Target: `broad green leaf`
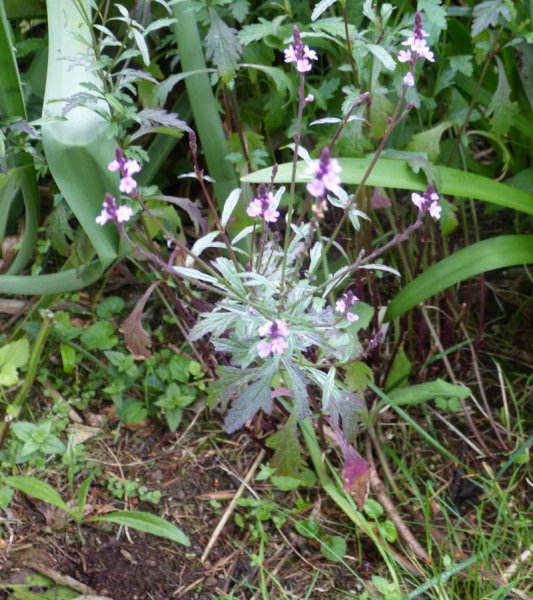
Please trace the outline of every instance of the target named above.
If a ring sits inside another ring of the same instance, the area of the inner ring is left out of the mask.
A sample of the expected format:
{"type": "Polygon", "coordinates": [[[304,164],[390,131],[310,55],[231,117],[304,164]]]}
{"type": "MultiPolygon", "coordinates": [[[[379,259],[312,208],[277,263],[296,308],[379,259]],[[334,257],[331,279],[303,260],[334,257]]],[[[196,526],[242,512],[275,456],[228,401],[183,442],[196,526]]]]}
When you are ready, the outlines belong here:
{"type": "Polygon", "coordinates": [[[511,92],[511,87],[508,82],[504,66],[500,58],[496,56],[496,60],[498,72],[498,84],[487,110],[486,116],[490,117],[491,129],[494,134],[500,136],[508,132],[512,121],[513,116],[519,112],[519,107],[518,102],[513,102],[510,100],[511,92]]]}
{"type": "Polygon", "coordinates": [[[122,312],[125,306],[125,302],[122,297],[118,296],[108,296],[102,300],[99,304],[96,310],[97,316],[103,319],[107,319],[119,314],[122,312]]]}
{"type": "MultiPolygon", "coordinates": [[[[67,113],[64,120],[49,121],[42,126],[44,152],[52,175],[60,190],[94,247],[103,266],[108,267],[118,256],[118,233],[112,224],[101,227],[95,221],[107,192],[118,195],[118,175],[108,172],[107,165],[114,157],[115,145],[111,124],[93,110],[82,106],[77,106],[67,113]],[[80,186],[81,173],[84,178],[80,186]]],[[[45,97],[43,107],[43,117],[61,117],[65,106],[65,99],[88,90],[83,84],[91,84],[101,90],[101,81],[96,71],[89,71],[89,65],[82,64],[79,57],[84,56],[86,60],[95,60],[83,39],[91,40],[91,30],[75,3],[69,0],[48,0],[49,57],[45,97]]],[[[109,111],[108,105],[102,99],[94,106],[104,113],[109,111]]]]}
{"type": "Polygon", "coordinates": [[[237,65],[237,62],[241,54],[241,46],[237,35],[237,31],[234,27],[229,27],[214,8],[209,8],[210,27],[205,39],[206,57],[213,62],[216,67],[219,74],[226,84],[233,79],[237,65]]]}
{"type": "Polygon", "coordinates": [[[377,520],[384,514],[384,508],[380,503],[370,498],[366,500],[366,501],[363,507],[363,511],[368,517],[372,519],[377,520]]]}
{"type": "MultiPolygon", "coordinates": [[[[447,167],[434,167],[440,181],[438,193],[476,199],[489,202],[528,213],[533,215],[533,195],[482,176],[447,167]]],[[[422,173],[413,173],[406,161],[380,158],[366,182],[368,186],[386,187],[417,191],[425,191],[428,182],[422,173]]],[[[359,184],[370,164],[372,158],[352,159],[338,159],[342,170],[341,178],[344,184],[359,184]]],[[[269,183],[272,176],[272,168],[268,167],[242,177],[242,181],[249,183],[269,183]]],[[[275,180],[275,184],[291,182],[292,162],[279,165],[275,180]]],[[[307,166],[305,162],[299,161],[297,167],[296,182],[307,182],[310,176],[305,173],[307,166]]]]}
{"type": "Polygon", "coordinates": [[[33,477],[19,476],[11,476],[1,479],[3,483],[15,488],[27,495],[57,507],[71,515],[71,510],[56,491],[47,483],[39,480],[33,477]]]}
{"type": "Polygon", "coordinates": [[[114,332],[112,324],[107,321],[97,321],[97,322],[89,326],[80,337],[80,339],[86,347],[87,349],[92,350],[96,349],[101,350],[108,350],[113,347],[118,343],[118,339],[114,332]]]}
{"type": "Polygon", "coordinates": [[[306,465],[301,454],[301,447],[298,439],[297,428],[297,417],[295,412],[293,412],[283,427],[275,433],[268,437],[266,441],[266,446],[275,450],[271,462],[271,466],[275,468],[277,476],[286,476],[298,478],[301,470],[306,465]]]}
{"type": "Polygon", "coordinates": [[[470,390],[466,386],[455,384],[451,384],[441,379],[421,384],[395,389],[388,393],[388,397],[395,406],[422,404],[421,403],[437,398],[455,398],[466,399],[470,394],[470,390]]]}
{"type": "Polygon", "coordinates": [[[171,523],[156,515],[140,511],[119,511],[88,519],[88,521],[105,522],[110,522],[128,527],[160,537],[162,537],[186,546],[190,546],[190,541],[183,531],[171,523]]]}
{"type": "Polygon", "coordinates": [[[393,543],[397,540],[398,536],[398,532],[396,527],[393,521],[388,519],[382,523],[379,523],[378,528],[379,532],[384,539],[389,543],[393,543]]]}
{"type": "Polygon", "coordinates": [[[374,381],[373,370],[367,365],[360,361],[353,361],[346,369],[345,383],[349,391],[357,391],[360,395],[364,394],[369,383],[374,381]]]}
{"type": "MultiPolygon", "coordinates": [[[[34,252],[39,218],[39,206],[40,200],[33,160],[28,154],[21,152],[14,156],[8,156],[6,163],[11,180],[9,188],[0,185],[0,244],[2,243],[8,218],[11,213],[11,208],[15,202],[21,202],[17,194],[12,193],[14,189],[13,185],[22,192],[23,211],[25,216],[23,234],[15,259],[8,270],[9,274],[17,274],[24,268],[34,252]]],[[[6,15],[4,2],[0,2],[0,113],[3,119],[11,117],[27,119],[26,110],[14,49],[15,45],[11,35],[11,29],[6,15]]]]}
{"type": "Polygon", "coordinates": [[[347,544],[345,538],[337,535],[333,536],[327,536],[321,544],[321,553],[326,559],[335,562],[342,562],[347,551],[347,544]]]}
{"type": "Polygon", "coordinates": [[[426,131],[414,135],[408,144],[406,148],[407,151],[426,153],[429,161],[435,163],[439,157],[440,151],[440,141],[443,133],[454,124],[452,121],[446,121],[426,131]]]}
{"type": "Polygon", "coordinates": [[[401,348],[395,356],[385,384],[385,392],[386,392],[399,386],[405,385],[411,372],[412,365],[403,348],[401,348]]]}
{"type": "Polygon", "coordinates": [[[17,369],[24,367],[28,362],[30,353],[28,340],[24,337],[19,340],[6,344],[0,348],[0,386],[9,387],[17,384],[19,380],[17,369]]]}
{"type": "Polygon", "coordinates": [[[385,320],[389,321],[396,318],[417,305],[445,289],[457,283],[484,272],[513,266],[533,263],[533,235],[509,235],[496,237],[479,242],[467,248],[458,251],[429,268],[421,275],[404,287],[391,301],[385,315],[385,320]]]}

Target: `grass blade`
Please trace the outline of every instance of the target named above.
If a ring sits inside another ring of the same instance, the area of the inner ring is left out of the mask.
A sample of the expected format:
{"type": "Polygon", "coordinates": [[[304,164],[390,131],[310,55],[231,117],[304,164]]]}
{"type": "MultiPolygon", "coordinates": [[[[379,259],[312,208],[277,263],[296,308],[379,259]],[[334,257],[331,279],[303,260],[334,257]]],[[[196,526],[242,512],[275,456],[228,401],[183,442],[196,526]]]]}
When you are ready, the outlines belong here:
{"type": "Polygon", "coordinates": [[[389,321],[396,318],[420,303],[449,287],[457,283],[484,272],[507,267],[533,263],[533,235],[510,235],[495,237],[472,245],[455,253],[429,268],[413,281],[409,283],[394,297],[385,314],[385,320],[389,321]]]}
{"type": "MultiPolygon", "coordinates": [[[[232,164],[224,159],[229,153],[220,117],[208,74],[204,72],[188,77],[185,81],[187,91],[201,147],[206,159],[209,175],[215,179],[214,189],[219,208],[222,209],[226,199],[232,191],[239,186],[232,164]]],[[[201,71],[206,69],[203,49],[196,19],[196,14],[187,2],[180,2],[172,6],[173,15],[177,20],[173,27],[179,52],[182,71],[201,71]]]]}
{"type": "Polygon", "coordinates": [[[89,521],[106,522],[110,522],[128,527],[154,535],[168,539],[186,546],[190,546],[190,541],[184,532],[176,526],[156,515],[140,511],[119,511],[89,519],[89,521]]]}

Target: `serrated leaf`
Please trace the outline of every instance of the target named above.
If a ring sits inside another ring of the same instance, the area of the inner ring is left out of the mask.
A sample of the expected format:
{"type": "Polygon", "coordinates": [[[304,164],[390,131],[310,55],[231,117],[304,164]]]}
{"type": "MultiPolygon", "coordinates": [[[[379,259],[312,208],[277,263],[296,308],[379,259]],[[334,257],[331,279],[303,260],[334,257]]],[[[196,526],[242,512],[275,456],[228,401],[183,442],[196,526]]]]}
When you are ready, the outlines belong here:
{"type": "Polygon", "coordinates": [[[140,511],[119,511],[88,519],[89,521],[104,522],[110,522],[131,528],[173,541],[186,546],[190,546],[190,541],[183,531],[168,521],[156,515],[140,511]]]}
{"type": "Polygon", "coordinates": [[[262,41],[267,35],[276,35],[283,21],[287,19],[287,15],[280,15],[271,20],[268,20],[262,17],[259,17],[258,22],[250,25],[246,25],[238,34],[239,40],[244,46],[254,42],[262,41]]]}
{"type": "Polygon", "coordinates": [[[242,49],[237,36],[237,30],[227,25],[219,15],[215,9],[209,7],[210,23],[210,27],[205,39],[206,55],[208,59],[212,61],[217,68],[218,73],[224,81],[228,81],[233,78],[242,49]]]}
{"type": "Polygon", "coordinates": [[[490,117],[491,127],[491,131],[496,135],[502,135],[508,132],[511,125],[512,118],[518,113],[519,109],[518,103],[510,101],[511,89],[506,76],[505,68],[500,58],[496,57],[497,68],[498,72],[498,84],[496,90],[491,99],[486,115],[490,117]]]}
{"type": "Polygon", "coordinates": [[[96,349],[101,350],[108,350],[112,348],[117,344],[118,340],[117,336],[114,333],[113,326],[108,321],[97,321],[97,322],[89,326],[80,337],[81,340],[88,350],[92,350],[96,349]]]}
{"type": "Polygon", "coordinates": [[[495,27],[498,23],[501,15],[506,21],[510,21],[512,17],[511,11],[505,0],[485,0],[484,2],[474,5],[473,11],[472,34],[473,38],[483,31],[491,27],[495,27]]]}
{"type": "Polygon", "coordinates": [[[304,419],[309,415],[308,396],[305,378],[305,373],[301,367],[289,360],[283,358],[282,362],[286,370],[287,387],[293,392],[293,397],[295,402],[298,419],[304,419]]]}
{"type": "Polygon", "coordinates": [[[453,121],[445,121],[426,131],[414,135],[408,144],[406,148],[407,151],[425,153],[430,162],[435,162],[438,160],[440,153],[440,143],[442,135],[446,130],[453,126],[453,121]]]}
{"type": "Polygon", "coordinates": [[[367,365],[360,361],[355,361],[346,368],[345,384],[349,391],[356,391],[363,396],[369,383],[374,382],[373,370],[367,365]]]}
{"type": "Polygon", "coordinates": [[[396,67],[396,61],[392,57],[388,51],[380,45],[372,44],[367,44],[366,46],[371,53],[375,56],[384,67],[386,69],[390,71],[395,71],[396,67]]]}
{"type": "Polygon", "coordinates": [[[338,0],[320,0],[314,7],[311,16],[311,21],[316,21],[328,8],[334,4],[338,0]]]}
{"type": "Polygon", "coordinates": [[[28,496],[42,501],[57,507],[71,515],[71,510],[56,491],[47,483],[39,480],[34,477],[16,476],[2,478],[3,483],[15,488],[28,496]]]}
{"type": "Polygon", "coordinates": [[[271,392],[271,383],[275,370],[271,364],[263,370],[261,378],[247,387],[233,402],[225,420],[225,430],[229,433],[233,433],[242,427],[245,423],[253,418],[260,409],[269,414],[271,413],[273,404],[271,392]]]}
{"type": "Polygon", "coordinates": [[[248,0],[233,0],[230,2],[229,9],[235,20],[241,23],[245,20],[248,14],[249,10],[249,4],[248,0]]]}
{"type": "Polygon", "coordinates": [[[276,469],[276,476],[285,476],[299,478],[300,472],[305,467],[305,462],[302,457],[301,452],[301,446],[298,439],[297,428],[297,417],[296,412],[293,412],[283,427],[275,433],[269,436],[266,441],[266,446],[275,450],[270,462],[271,466],[276,469]]]}
{"type": "Polygon", "coordinates": [[[54,250],[62,256],[67,257],[70,255],[70,248],[69,241],[74,241],[74,232],[69,223],[69,215],[70,211],[66,202],[61,202],[49,215],[45,221],[46,232],[54,250]]]}

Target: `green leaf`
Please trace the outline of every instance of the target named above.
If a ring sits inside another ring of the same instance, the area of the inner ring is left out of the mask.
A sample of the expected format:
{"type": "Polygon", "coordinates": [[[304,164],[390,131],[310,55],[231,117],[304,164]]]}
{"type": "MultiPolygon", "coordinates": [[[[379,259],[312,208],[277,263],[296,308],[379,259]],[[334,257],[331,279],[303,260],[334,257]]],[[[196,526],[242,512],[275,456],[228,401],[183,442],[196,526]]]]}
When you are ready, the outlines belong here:
{"type": "Polygon", "coordinates": [[[491,99],[486,115],[490,117],[491,127],[491,131],[496,135],[500,136],[508,132],[511,125],[513,116],[519,112],[519,103],[510,101],[511,89],[506,76],[505,68],[500,58],[496,56],[496,60],[498,72],[498,84],[496,90],[491,99]]]}
{"type": "Polygon", "coordinates": [[[168,539],[175,542],[186,546],[190,546],[190,541],[184,532],[176,526],[156,515],[140,511],[119,511],[88,519],[88,521],[105,522],[110,522],[121,525],[151,534],[160,537],[168,539]]]}
{"type": "MultiPolygon", "coordinates": [[[[439,180],[438,193],[476,199],[522,211],[528,214],[533,214],[533,195],[504,184],[482,176],[447,167],[435,166],[434,168],[439,180]]],[[[413,173],[406,161],[380,158],[364,185],[419,191],[426,191],[427,180],[422,173],[413,173]]],[[[342,170],[342,180],[345,185],[359,184],[371,162],[371,158],[354,159],[342,158],[338,160],[342,170]]],[[[272,166],[242,177],[241,180],[248,183],[269,183],[272,176],[272,166]]],[[[278,184],[291,182],[292,162],[279,165],[274,182],[278,184]]],[[[307,164],[303,161],[298,161],[295,181],[303,183],[309,181],[309,175],[306,175],[307,164]]]]}
{"type": "Polygon", "coordinates": [[[390,543],[394,543],[398,538],[398,532],[395,525],[393,521],[388,519],[382,523],[378,524],[378,529],[381,535],[386,541],[390,543]]]}
{"type": "Polygon", "coordinates": [[[473,38],[483,31],[490,27],[494,27],[499,23],[500,14],[506,21],[510,21],[512,17],[512,13],[507,4],[504,0],[484,0],[486,1],[474,5],[473,11],[472,34],[473,38]]]}
{"type": "Polygon", "coordinates": [[[115,346],[118,342],[118,338],[114,333],[113,326],[108,321],[97,321],[97,322],[89,326],[80,337],[81,340],[88,350],[96,349],[101,350],[107,350],[115,346]]]}
{"type": "Polygon", "coordinates": [[[360,361],[355,361],[346,368],[345,384],[348,390],[351,391],[356,391],[362,395],[365,391],[369,383],[374,382],[373,370],[367,365],[360,361]]]}
{"type": "Polygon", "coordinates": [[[270,462],[272,467],[276,469],[276,476],[288,476],[298,478],[305,464],[301,454],[301,447],[298,439],[297,428],[297,417],[296,412],[293,412],[283,427],[266,439],[266,446],[275,450],[274,454],[270,462]]]}
{"type": "Polygon", "coordinates": [[[405,385],[411,372],[412,366],[403,348],[401,348],[395,356],[385,384],[385,392],[388,392],[394,388],[405,385]]]}
{"type": "Polygon", "coordinates": [[[454,284],[488,271],[513,266],[533,263],[533,235],[509,235],[496,237],[479,242],[467,248],[458,251],[429,268],[422,274],[403,288],[391,301],[385,315],[385,322],[396,318],[417,305],[454,284]]]}
{"type": "Polygon", "coordinates": [[[327,536],[321,544],[321,553],[326,559],[335,562],[342,562],[347,551],[347,544],[345,539],[340,536],[336,535],[334,536],[327,536]]]}
{"type": "Polygon", "coordinates": [[[366,500],[366,501],[363,507],[364,512],[369,518],[377,520],[384,514],[384,509],[380,503],[370,498],[366,500]]]}
{"type": "Polygon", "coordinates": [[[10,387],[17,384],[19,380],[17,369],[25,367],[29,359],[29,342],[25,337],[19,340],[6,344],[0,348],[0,385],[6,387],[10,387]]]}
{"type": "Polygon", "coordinates": [[[407,151],[426,153],[430,162],[436,162],[440,154],[440,141],[443,133],[454,124],[452,121],[445,121],[426,131],[414,135],[406,148],[407,151]]]}
{"type": "Polygon", "coordinates": [[[0,509],[5,510],[9,505],[12,499],[14,493],[12,488],[4,485],[0,485],[0,509]]]}
{"type": "Polygon", "coordinates": [[[97,316],[103,319],[108,319],[112,317],[121,313],[125,307],[125,303],[122,297],[118,296],[109,296],[104,299],[98,306],[96,310],[97,316]]]}
{"type": "Polygon", "coordinates": [[[415,405],[437,398],[456,398],[465,399],[470,395],[470,391],[468,387],[461,385],[451,384],[441,379],[430,382],[395,389],[388,393],[388,397],[395,406],[410,405],[415,405]]]}
{"type": "Polygon", "coordinates": [[[47,483],[39,480],[34,477],[18,476],[10,476],[2,479],[3,483],[8,485],[17,489],[26,495],[57,507],[71,515],[71,510],[56,491],[47,483]]]}
{"type": "Polygon", "coordinates": [[[133,401],[128,403],[122,408],[117,411],[120,418],[125,424],[137,424],[143,421],[148,415],[148,411],[142,403],[137,401],[133,401]]]}
{"type": "Polygon", "coordinates": [[[227,25],[214,8],[209,8],[210,24],[210,28],[205,39],[206,55],[207,59],[212,61],[217,68],[219,74],[226,83],[231,80],[234,76],[238,60],[241,54],[241,46],[237,36],[237,30],[227,25]]]}

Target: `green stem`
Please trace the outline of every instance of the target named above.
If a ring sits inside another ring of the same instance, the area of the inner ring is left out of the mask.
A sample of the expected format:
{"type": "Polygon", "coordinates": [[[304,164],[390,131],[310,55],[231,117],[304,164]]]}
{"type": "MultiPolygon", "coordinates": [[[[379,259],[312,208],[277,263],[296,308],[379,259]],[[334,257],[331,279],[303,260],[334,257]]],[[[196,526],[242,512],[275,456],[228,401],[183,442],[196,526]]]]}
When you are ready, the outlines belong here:
{"type": "Polygon", "coordinates": [[[38,365],[42,354],[43,348],[48,336],[50,327],[53,321],[52,313],[47,313],[44,318],[31,353],[28,369],[22,385],[12,403],[8,408],[0,434],[0,449],[2,449],[8,434],[11,423],[13,420],[18,418],[22,404],[25,399],[34,380],[38,365]]]}

